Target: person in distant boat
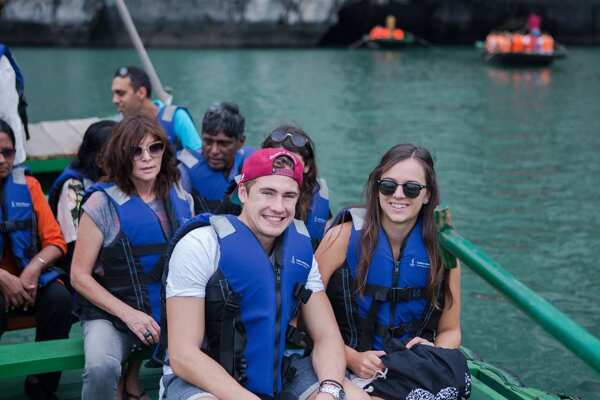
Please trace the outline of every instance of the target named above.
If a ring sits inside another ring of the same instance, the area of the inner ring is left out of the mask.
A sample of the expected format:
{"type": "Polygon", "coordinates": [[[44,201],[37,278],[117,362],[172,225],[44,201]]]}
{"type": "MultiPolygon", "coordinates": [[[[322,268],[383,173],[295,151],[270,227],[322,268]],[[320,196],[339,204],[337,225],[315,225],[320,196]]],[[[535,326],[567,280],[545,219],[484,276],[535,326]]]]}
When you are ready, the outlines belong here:
{"type": "MultiPolygon", "coordinates": [[[[466,361],[459,350],[447,353],[445,349],[458,349],[461,342],[460,313],[460,268],[446,269],[442,261],[433,211],[440,201],[432,158],[426,149],[403,143],[391,148],[370,174],[365,187],[366,204],[364,208],[345,209],[334,219],[334,225],[326,234],[315,255],[342,334],[346,344],[346,358],[350,372],[367,384],[388,370],[387,379],[379,381],[399,399],[420,397],[415,394],[411,397],[401,382],[412,382],[408,387],[419,388],[418,383],[444,382],[453,375],[444,370],[437,376],[426,376],[437,371],[436,365],[427,361],[431,353],[423,350],[420,346],[434,346],[443,350],[448,356],[441,365],[453,365],[459,372],[457,381],[448,386],[457,390],[455,398],[463,398],[457,394],[466,388],[466,361]],[[421,370],[419,365],[427,365],[429,369],[421,370]]],[[[389,398],[381,387],[374,383],[374,398],[389,398]]],[[[428,387],[419,389],[435,394],[441,389],[428,387]]]]}
{"type": "Polygon", "coordinates": [[[115,128],[103,152],[102,168],[106,174],[106,181],[93,185],[84,197],[71,269],[71,283],[80,295],[78,300],[84,340],[85,364],[83,375],[82,399],[113,399],[122,392],[126,398],[148,399],[139,384],[140,360],[129,360],[122,370],[122,364],[131,352],[142,347],[154,345],[159,342],[161,314],[160,298],[163,257],[167,249],[169,240],[180,225],[192,217],[193,206],[191,196],[178,186],[179,175],[172,152],[167,150],[168,139],[156,120],[144,115],[125,117],[115,128]]]}
{"type": "Polygon", "coordinates": [[[184,227],[173,240],[166,278],[167,355],[161,383],[162,399],[270,399],[274,398],[340,400],[348,388],[348,399],[366,398],[359,388],[344,380],[345,364],[343,343],[314,260],[311,240],[303,221],[293,220],[303,181],[303,163],[295,154],[280,148],[258,149],[245,160],[238,190],[243,207],[239,217],[228,215],[199,215],[184,227]],[[289,323],[300,309],[314,345],[312,356],[290,355],[286,350],[286,339],[290,333],[289,323]]]}
{"type": "Polygon", "coordinates": [[[284,148],[292,152],[302,160],[304,165],[303,176],[303,182],[296,208],[296,218],[305,222],[309,232],[315,248],[323,237],[327,223],[331,216],[329,192],[325,179],[318,177],[319,173],[316,162],[315,144],[306,132],[296,126],[284,125],[273,130],[265,139],[262,144],[261,148],[284,148]]]}
{"type": "Polygon", "coordinates": [[[185,190],[191,193],[194,197],[197,213],[206,212],[217,214],[239,214],[240,208],[229,200],[228,195],[236,184],[235,177],[239,175],[244,160],[254,149],[243,146],[245,141],[245,121],[236,104],[228,102],[215,103],[208,109],[204,115],[202,123],[202,140],[203,144],[201,153],[185,149],[178,153],[179,166],[182,177],[182,184],[185,190]]]}
{"type": "Polygon", "coordinates": [[[541,24],[542,18],[537,14],[533,12],[528,15],[527,22],[527,29],[530,34],[536,37],[542,36],[541,35],[541,24]]]}
{"type": "Polygon", "coordinates": [[[62,234],[67,244],[67,253],[62,264],[65,270],[69,273],[72,254],[76,238],[82,199],[86,190],[99,180],[103,174],[99,164],[99,153],[109,138],[117,122],[109,120],[103,120],[91,124],[86,131],[75,159],[63,171],[50,187],[48,194],[48,202],[61,228],[62,234]]]}
{"type": "Polygon", "coordinates": [[[201,148],[200,137],[190,114],[185,107],[170,105],[165,105],[159,100],[151,101],[152,88],[150,80],[146,72],[136,66],[128,66],[117,69],[112,79],[112,102],[123,116],[129,116],[144,113],[156,118],[166,133],[170,144],[174,145],[176,149],[186,148],[197,151],[201,148]]]}
{"type": "MultiPolygon", "coordinates": [[[[0,212],[0,337],[7,328],[8,317],[23,315],[34,315],[36,323],[36,341],[42,341],[68,338],[71,325],[71,296],[60,279],[61,274],[51,266],[66,252],[66,245],[56,221],[47,202],[39,182],[33,177],[27,175],[23,167],[13,167],[16,152],[14,132],[7,122],[0,118],[0,187],[2,195],[0,212]]],[[[61,376],[60,371],[27,377],[25,387],[26,396],[31,399],[53,399],[61,376]]]]}

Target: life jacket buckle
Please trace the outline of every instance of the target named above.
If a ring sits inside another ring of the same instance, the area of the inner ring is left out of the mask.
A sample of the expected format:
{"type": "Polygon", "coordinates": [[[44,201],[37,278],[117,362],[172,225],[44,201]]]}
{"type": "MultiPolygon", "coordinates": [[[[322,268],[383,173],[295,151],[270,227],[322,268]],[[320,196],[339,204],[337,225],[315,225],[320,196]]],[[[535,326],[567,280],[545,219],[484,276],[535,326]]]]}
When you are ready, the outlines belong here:
{"type": "Polygon", "coordinates": [[[306,304],[310,298],[312,294],[312,290],[306,288],[304,284],[299,283],[295,285],[294,292],[294,297],[299,300],[304,304],[306,304]]]}

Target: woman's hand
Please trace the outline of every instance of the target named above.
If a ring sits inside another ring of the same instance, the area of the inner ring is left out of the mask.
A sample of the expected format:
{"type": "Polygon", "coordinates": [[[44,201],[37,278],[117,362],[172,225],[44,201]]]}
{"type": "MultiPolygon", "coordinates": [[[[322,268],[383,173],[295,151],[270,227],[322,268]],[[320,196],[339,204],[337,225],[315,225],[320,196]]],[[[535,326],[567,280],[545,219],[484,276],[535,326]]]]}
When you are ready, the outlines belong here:
{"type": "Polygon", "coordinates": [[[409,341],[406,345],[406,348],[409,349],[418,344],[428,345],[429,346],[435,346],[434,343],[431,342],[423,338],[419,337],[415,337],[409,341]]]}
{"type": "Polygon", "coordinates": [[[386,354],[384,351],[372,351],[360,352],[354,351],[349,354],[347,359],[348,367],[358,377],[367,379],[373,377],[378,371],[382,371],[385,367],[380,358],[386,354]]]}
{"type": "Polygon", "coordinates": [[[6,308],[12,307],[16,307],[18,308],[24,305],[33,304],[33,300],[20,278],[0,269],[0,288],[5,299],[6,308]]]}
{"type": "Polygon", "coordinates": [[[158,343],[160,335],[160,327],[156,321],[149,315],[143,312],[130,308],[125,315],[121,318],[127,325],[130,330],[146,345],[152,345],[158,343]]]}

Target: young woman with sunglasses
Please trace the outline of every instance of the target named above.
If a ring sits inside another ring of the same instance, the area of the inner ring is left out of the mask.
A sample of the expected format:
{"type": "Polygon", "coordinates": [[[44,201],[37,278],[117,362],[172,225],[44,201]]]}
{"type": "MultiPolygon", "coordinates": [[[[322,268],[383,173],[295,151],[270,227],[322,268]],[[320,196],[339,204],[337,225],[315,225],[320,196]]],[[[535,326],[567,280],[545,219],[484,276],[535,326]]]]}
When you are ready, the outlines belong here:
{"type": "MultiPolygon", "coordinates": [[[[0,296],[0,337],[7,327],[8,318],[12,316],[34,315],[36,323],[36,341],[41,341],[68,338],[71,324],[71,295],[59,279],[60,275],[52,266],[66,251],[66,246],[58,225],[51,211],[39,182],[33,177],[27,175],[23,167],[14,167],[15,155],[15,136],[13,130],[4,120],[0,119],[0,296]]],[[[51,398],[57,388],[61,374],[58,372],[27,377],[25,388],[28,398],[51,398]]]]}
{"type": "Polygon", "coordinates": [[[296,218],[304,221],[309,231],[314,246],[316,247],[323,237],[326,225],[331,216],[328,188],[324,179],[319,177],[314,147],[314,143],[305,131],[297,127],[289,125],[283,125],[273,130],[265,139],[262,144],[261,148],[276,148],[281,147],[298,155],[304,163],[304,179],[296,209],[296,218]]]}
{"type": "Polygon", "coordinates": [[[315,255],[345,342],[348,367],[353,374],[361,378],[373,378],[385,368],[381,357],[406,347],[411,348],[417,344],[457,349],[461,341],[460,316],[460,268],[445,269],[441,259],[433,211],[440,201],[432,157],[426,149],[403,143],[391,148],[370,174],[365,187],[366,207],[343,210],[336,218],[333,226],[327,233],[315,255]]]}
{"type": "Polygon", "coordinates": [[[111,134],[116,122],[111,120],[101,120],[90,125],[86,131],[74,161],[67,166],[51,186],[48,193],[48,202],[61,228],[62,233],[67,245],[67,254],[60,265],[68,272],[69,270],[76,238],[82,199],[86,190],[99,180],[103,173],[99,165],[99,154],[111,134]]]}
{"type": "Polygon", "coordinates": [[[83,202],[82,210],[71,270],[72,285],[79,293],[80,316],[84,336],[85,364],[82,393],[82,399],[112,399],[122,394],[126,398],[147,398],[139,384],[138,376],[141,360],[129,362],[122,374],[121,364],[131,352],[143,346],[158,344],[160,332],[160,296],[163,261],[161,256],[166,252],[169,239],[179,226],[192,216],[193,204],[191,197],[178,186],[179,173],[175,164],[175,157],[167,146],[167,137],[155,119],[144,116],[125,117],[116,127],[103,152],[102,166],[106,174],[106,181],[92,186],[83,202]],[[121,390],[117,387],[123,374],[121,390]]]}

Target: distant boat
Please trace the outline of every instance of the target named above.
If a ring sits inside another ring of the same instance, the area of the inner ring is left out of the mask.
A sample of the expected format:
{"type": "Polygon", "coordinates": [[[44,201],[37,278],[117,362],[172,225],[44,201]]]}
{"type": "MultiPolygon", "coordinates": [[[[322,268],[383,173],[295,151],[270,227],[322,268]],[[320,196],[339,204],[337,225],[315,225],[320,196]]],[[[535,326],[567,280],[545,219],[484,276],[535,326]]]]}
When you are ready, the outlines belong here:
{"type": "Polygon", "coordinates": [[[544,34],[540,36],[526,35],[518,33],[491,33],[487,37],[485,42],[476,42],[476,47],[482,50],[482,55],[484,62],[509,66],[546,66],[558,59],[566,58],[567,53],[564,46],[556,44],[550,35],[544,34]]]}
{"type": "Polygon", "coordinates": [[[558,59],[565,59],[567,54],[565,48],[561,46],[557,50],[550,53],[516,53],[512,52],[504,53],[496,52],[490,53],[484,50],[483,57],[484,61],[491,64],[496,64],[510,66],[545,66],[549,65],[558,59]]]}

